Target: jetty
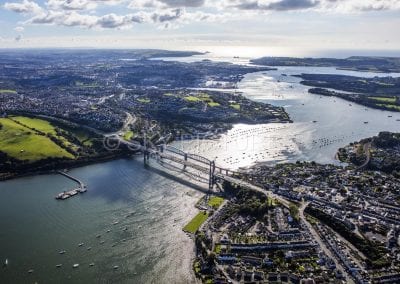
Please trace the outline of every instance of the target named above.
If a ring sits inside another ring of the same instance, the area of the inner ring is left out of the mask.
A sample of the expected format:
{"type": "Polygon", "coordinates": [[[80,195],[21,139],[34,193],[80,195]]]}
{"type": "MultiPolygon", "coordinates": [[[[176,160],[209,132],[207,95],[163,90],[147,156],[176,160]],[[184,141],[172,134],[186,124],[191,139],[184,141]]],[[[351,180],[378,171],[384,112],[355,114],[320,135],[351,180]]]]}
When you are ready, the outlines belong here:
{"type": "Polygon", "coordinates": [[[63,191],[63,192],[58,194],[55,198],[59,200],[64,200],[74,196],[78,194],[79,193],[83,193],[87,191],[87,188],[85,184],[80,180],[62,171],[58,171],[57,173],[66,177],[69,179],[73,180],[75,182],[80,186],[78,187],[68,191],[63,191]]]}

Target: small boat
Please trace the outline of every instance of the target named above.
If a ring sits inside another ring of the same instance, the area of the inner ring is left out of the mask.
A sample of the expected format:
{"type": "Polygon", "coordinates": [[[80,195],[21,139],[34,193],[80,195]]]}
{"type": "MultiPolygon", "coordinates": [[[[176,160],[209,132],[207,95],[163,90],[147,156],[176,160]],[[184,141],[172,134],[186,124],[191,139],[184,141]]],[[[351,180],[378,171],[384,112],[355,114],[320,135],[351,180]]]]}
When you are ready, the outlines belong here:
{"type": "Polygon", "coordinates": [[[73,268],[78,268],[79,266],[79,264],[73,264],[73,268]]]}
{"type": "Polygon", "coordinates": [[[314,120],[313,119],[313,123],[316,123],[318,121],[314,120]]]}
{"type": "Polygon", "coordinates": [[[61,268],[62,266],[62,264],[58,264],[57,263],[56,268],[61,268]]]}
{"type": "Polygon", "coordinates": [[[119,268],[120,267],[116,265],[112,268],[114,269],[115,269],[115,270],[119,268]]]}
{"type": "Polygon", "coordinates": [[[88,251],[91,250],[91,247],[88,247],[87,249],[88,251]]]}
{"type": "Polygon", "coordinates": [[[60,252],[59,250],[59,254],[65,254],[67,252],[65,250],[61,250],[60,252]]]}
{"type": "Polygon", "coordinates": [[[90,263],[89,266],[91,266],[91,267],[95,265],[94,263],[90,263]]]}
{"type": "Polygon", "coordinates": [[[364,121],[364,124],[368,124],[368,121],[364,121]]]}
{"type": "Polygon", "coordinates": [[[116,221],[112,224],[115,225],[119,224],[119,221],[116,221]]]}
{"type": "Polygon", "coordinates": [[[106,232],[108,233],[112,231],[110,230],[109,228],[106,232]]]}
{"type": "Polygon", "coordinates": [[[393,115],[388,115],[389,118],[393,117],[391,116],[393,115]]]}
{"type": "Polygon", "coordinates": [[[35,270],[31,269],[29,270],[28,271],[29,275],[30,274],[34,272],[34,271],[35,270]]]}
{"type": "Polygon", "coordinates": [[[104,240],[100,242],[100,244],[104,244],[106,242],[104,240]]]}
{"type": "Polygon", "coordinates": [[[85,244],[83,243],[79,243],[78,246],[81,247],[85,244]]]}
{"type": "Polygon", "coordinates": [[[4,265],[2,266],[7,267],[9,262],[8,263],[8,259],[5,259],[4,265]]]}

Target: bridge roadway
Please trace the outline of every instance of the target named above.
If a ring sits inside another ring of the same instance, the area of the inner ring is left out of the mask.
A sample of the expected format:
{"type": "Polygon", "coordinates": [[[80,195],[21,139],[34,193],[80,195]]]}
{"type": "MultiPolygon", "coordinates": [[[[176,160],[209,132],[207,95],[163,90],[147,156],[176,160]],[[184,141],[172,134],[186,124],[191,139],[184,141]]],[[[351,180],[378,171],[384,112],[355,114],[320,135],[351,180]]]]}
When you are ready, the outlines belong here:
{"type": "MultiPolygon", "coordinates": [[[[279,196],[258,186],[254,185],[250,183],[223,173],[223,171],[228,171],[232,173],[238,173],[236,172],[230,171],[222,168],[216,167],[216,169],[220,169],[222,171],[214,173],[214,177],[220,180],[224,180],[231,183],[236,184],[244,188],[249,189],[260,192],[278,200],[285,206],[289,208],[290,204],[287,200],[283,199],[279,196]]],[[[208,175],[210,172],[210,168],[179,158],[173,155],[171,155],[154,150],[150,150],[149,152],[162,159],[167,159],[185,166],[193,168],[203,173],[208,175]]]]}
{"type": "Polygon", "coordinates": [[[195,169],[199,171],[208,175],[210,170],[209,167],[205,167],[200,165],[196,163],[191,162],[177,157],[176,156],[158,152],[155,152],[156,157],[158,156],[159,158],[164,159],[170,160],[177,163],[184,165],[186,167],[190,167],[195,169]]]}

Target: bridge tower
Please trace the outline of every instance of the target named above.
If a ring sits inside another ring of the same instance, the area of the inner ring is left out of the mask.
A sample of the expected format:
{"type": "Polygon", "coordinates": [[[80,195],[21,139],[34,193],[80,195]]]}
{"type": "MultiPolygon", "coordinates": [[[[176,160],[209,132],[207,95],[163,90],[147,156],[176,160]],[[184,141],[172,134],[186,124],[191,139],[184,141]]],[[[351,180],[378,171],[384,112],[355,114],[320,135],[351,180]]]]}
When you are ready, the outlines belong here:
{"type": "Polygon", "coordinates": [[[148,164],[150,156],[150,153],[148,149],[148,144],[146,142],[145,140],[145,142],[143,151],[144,163],[145,165],[148,164]]]}
{"type": "MultiPolygon", "coordinates": [[[[188,159],[188,154],[186,153],[184,153],[184,161],[187,161],[188,159]]],[[[184,164],[184,169],[186,169],[186,164],[184,164]]]]}
{"type": "Polygon", "coordinates": [[[215,170],[215,161],[210,161],[210,163],[209,168],[210,166],[209,175],[209,188],[210,192],[212,190],[215,183],[215,176],[214,178],[215,170]]]}

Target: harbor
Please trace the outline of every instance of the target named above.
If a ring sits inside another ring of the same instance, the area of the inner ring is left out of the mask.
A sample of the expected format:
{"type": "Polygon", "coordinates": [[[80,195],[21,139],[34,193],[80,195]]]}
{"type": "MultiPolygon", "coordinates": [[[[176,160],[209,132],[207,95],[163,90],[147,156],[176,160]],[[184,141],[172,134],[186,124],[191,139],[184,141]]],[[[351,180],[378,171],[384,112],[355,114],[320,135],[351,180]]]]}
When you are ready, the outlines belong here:
{"type": "Polygon", "coordinates": [[[60,200],[65,200],[71,197],[75,196],[80,193],[85,193],[87,190],[87,188],[85,184],[80,180],[70,175],[65,172],[61,171],[57,171],[59,174],[77,183],[78,183],[79,187],[68,191],[64,191],[56,195],[55,199],[60,200]]]}

